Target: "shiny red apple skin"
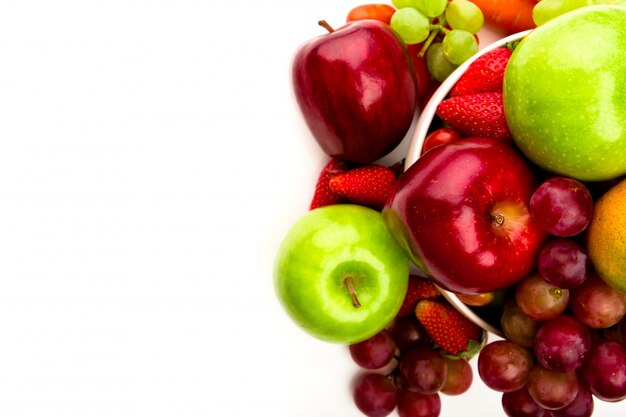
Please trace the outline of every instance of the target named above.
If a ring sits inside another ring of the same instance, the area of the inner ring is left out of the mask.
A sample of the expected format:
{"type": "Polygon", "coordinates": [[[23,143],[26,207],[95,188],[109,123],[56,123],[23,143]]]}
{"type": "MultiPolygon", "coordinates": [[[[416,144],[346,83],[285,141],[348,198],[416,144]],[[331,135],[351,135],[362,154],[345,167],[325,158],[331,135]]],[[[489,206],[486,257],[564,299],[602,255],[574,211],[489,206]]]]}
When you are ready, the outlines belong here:
{"type": "Polygon", "coordinates": [[[327,155],[344,160],[364,164],[370,163],[388,154],[402,141],[411,125],[417,106],[415,73],[404,44],[393,30],[385,23],[375,20],[362,20],[348,23],[333,31],[314,38],[300,46],[296,52],[292,64],[292,85],[296,101],[313,136],[327,155]]]}
{"type": "Polygon", "coordinates": [[[537,183],[533,170],[519,152],[510,144],[493,139],[481,138],[466,138],[439,146],[420,157],[400,178],[396,189],[383,209],[384,218],[389,229],[414,262],[438,284],[447,290],[463,294],[474,294],[490,292],[508,287],[519,281],[536,267],[536,259],[547,235],[534,224],[529,212],[529,202],[537,183]]]}

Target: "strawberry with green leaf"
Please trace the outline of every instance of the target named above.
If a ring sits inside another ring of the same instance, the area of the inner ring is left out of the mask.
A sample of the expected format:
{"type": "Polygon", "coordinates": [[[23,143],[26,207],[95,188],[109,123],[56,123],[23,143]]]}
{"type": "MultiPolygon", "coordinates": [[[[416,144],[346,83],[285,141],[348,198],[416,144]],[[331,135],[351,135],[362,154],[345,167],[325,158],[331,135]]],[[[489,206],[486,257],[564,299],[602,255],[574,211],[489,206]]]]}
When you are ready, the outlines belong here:
{"type": "Polygon", "coordinates": [[[451,305],[445,301],[433,300],[422,300],[417,303],[415,310],[416,316],[418,320],[426,330],[433,341],[444,353],[451,356],[462,357],[469,359],[475,355],[485,343],[486,339],[486,332],[480,327],[471,321],[463,315],[451,305]]]}

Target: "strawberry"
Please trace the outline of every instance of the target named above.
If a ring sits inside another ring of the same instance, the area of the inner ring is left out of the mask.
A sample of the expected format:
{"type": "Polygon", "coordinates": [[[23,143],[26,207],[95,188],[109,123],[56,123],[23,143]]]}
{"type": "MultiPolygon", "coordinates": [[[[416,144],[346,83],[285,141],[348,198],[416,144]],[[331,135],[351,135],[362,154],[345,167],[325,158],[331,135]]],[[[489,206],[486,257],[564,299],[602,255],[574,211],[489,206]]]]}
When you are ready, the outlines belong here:
{"type": "Polygon", "coordinates": [[[503,107],[503,96],[501,92],[488,92],[482,93],[451,97],[444,100],[439,103],[436,110],[437,115],[446,123],[453,128],[457,130],[464,136],[469,137],[473,136],[493,138],[507,140],[511,138],[510,132],[505,117],[503,107]]]}
{"type": "Polygon", "coordinates": [[[431,280],[417,275],[410,275],[409,278],[407,291],[401,307],[397,315],[399,317],[403,317],[413,313],[419,300],[429,299],[429,300],[438,298],[441,294],[437,288],[431,280]]]}
{"type": "Polygon", "coordinates": [[[367,206],[379,210],[383,207],[387,199],[392,192],[396,182],[396,175],[392,170],[384,166],[375,164],[371,164],[351,169],[333,177],[330,181],[329,185],[331,190],[352,203],[367,206]]]}
{"type": "Polygon", "coordinates": [[[505,47],[500,47],[482,55],[469,65],[466,71],[451,90],[449,94],[451,96],[465,95],[486,92],[493,92],[502,91],[504,72],[511,55],[511,51],[505,47]]]}
{"type": "Polygon", "coordinates": [[[464,357],[469,359],[477,353],[485,342],[486,332],[480,327],[471,321],[463,315],[451,305],[445,302],[434,300],[420,300],[415,309],[415,313],[419,321],[425,329],[435,344],[441,348],[446,354],[458,357],[464,357]]]}
{"type": "Polygon", "coordinates": [[[318,177],[313,197],[310,206],[310,210],[328,205],[339,204],[345,202],[345,199],[330,189],[329,183],[332,178],[337,175],[350,169],[347,163],[333,157],[323,168],[318,177]]]}

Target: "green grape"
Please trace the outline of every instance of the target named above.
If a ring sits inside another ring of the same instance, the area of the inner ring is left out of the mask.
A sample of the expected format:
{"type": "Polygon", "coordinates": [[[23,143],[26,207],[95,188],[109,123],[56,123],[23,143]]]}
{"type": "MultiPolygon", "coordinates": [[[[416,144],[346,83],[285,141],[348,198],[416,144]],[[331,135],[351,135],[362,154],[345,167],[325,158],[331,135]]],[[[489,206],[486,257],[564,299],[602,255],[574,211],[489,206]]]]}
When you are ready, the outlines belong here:
{"type": "Polygon", "coordinates": [[[482,27],[484,23],[484,17],[480,8],[473,3],[467,0],[452,0],[449,4],[445,11],[446,20],[452,29],[458,29],[467,31],[473,34],[477,33],[482,27]]]}
{"type": "Polygon", "coordinates": [[[423,14],[428,17],[436,17],[443,14],[448,4],[448,0],[414,0],[414,7],[419,10],[423,14]]]}
{"type": "Polygon", "coordinates": [[[452,63],[456,65],[460,65],[477,52],[478,52],[478,44],[476,39],[472,33],[463,30],[455,29],[448,32],[444,37],[442,44],[445,57],[452,63]]]}
{"type": "Polygon", "coordinates": [[[411,7],[407,7],[396,10],[391,19],[390,24],[391,28],[399,35],[406,44],[416,44],[422,42],[427,39],[430,31],[430,24],[429,19],[417,10],[411,7]]]}
{"type": "Polygon", "coordinates": [[[426,54],[426,59],[427,67],[432,77],[441,83],[458,67],[445,58],[443,51],[443,47],[441,42],[435,42],[429,47],[426,54]]]}
{"type": "Polygon", "coordinates": [[[394,5],[396,9],[399,9],[407,7],[415,7],[415,0],[392,0],[392,4],[394,5]]]}
{"type": "Polygon", "coordinates": [[[586,6],[593,2],[589,0],[542,0],[534,6],[532,13],[533,20],[537,26],[542,25],[553,18],[578,8],[586,6]]]}

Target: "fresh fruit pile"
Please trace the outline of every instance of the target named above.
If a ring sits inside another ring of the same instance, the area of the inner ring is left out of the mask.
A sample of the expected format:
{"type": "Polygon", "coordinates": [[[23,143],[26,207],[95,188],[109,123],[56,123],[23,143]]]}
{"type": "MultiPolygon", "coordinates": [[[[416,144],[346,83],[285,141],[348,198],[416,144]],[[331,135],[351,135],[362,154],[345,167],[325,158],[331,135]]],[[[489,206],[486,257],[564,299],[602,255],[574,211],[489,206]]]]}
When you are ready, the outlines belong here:
{"type": "MultiPolygon", "coordinates": [[[[362,5],[349,12],[347,26],[302,47],[294,64],[294,86],[299,104],[314,136],[331,159],[319,174],[308,212],[290,229],[278,253],[274,277],[279,299],[296,324],[319,339],[348,346],[351,358],[361,369],[352,392],[355,405],[364,415],[384,417],[396,410],[399,417],[436,417],[442,413],[441,395],[460,395],[473,383],[472,359],[482,384],[502,394],[501,408],[508,417],[587,417],[593,414],[594,400],[617,402],[626,399],[626,179],[621,154],[626,136],[626,117],[619,117],[624,106],[622,79],[626,64],[616,60],[626,42],[626,29],[615,29],[618,23],[626,20],[626,9],[615,6],[590,6],[567,12],[534,29],[523,41],[493,49],[474,59],[437,107],[418,159],[404,170],[403,160],[389,167],[377,162],[395,141],[379,133],[384,119],[397,134],[407,128],[394,112],[398,109],[416,108],[415,83],[403,84],[413,93],[390,100],[400,86],[386,79],[399,74],[382,65],[354,65],[355,57],[347,45],[376,44],[377,48],[358,48],[362,60],[396,59],[401,74],[412,74],[404,36],[391,41],[405,14],[426,16],[429,23],[427,37],[448,36],[454,29],[439,27],[455,2],[406,0],[393,5],[362,5]],[[373,70],[383,82],[373,115],[366,113],[356,87],[373,70]],[[455,308],[457,298],[480,317],[489,315],[500,336],[488,342],[486,331],[455,308]],[[589,85],[604,79],[601,91],[592,91],[580,82],[572,87],[559,78],[563,71],[583,74],[589,85]],[[604,48],[583,38],[592,38],[590,26],[603,37],[609,29],[614,35],[604,48]],[[333,53],[334,61],[319,58],[320,44],[333,53]],[[317,86],[302,87],[321,71],[317,86]],[[339,103],[352,109],[345,113],[333,114],[339,103]],[[556,150],[566,157],[554,160],[551,153],[556,150]],[[337,51],[350,55],[345,62],[338,58],[337,51]],[[535,56],[543,64],[526,65],[535,56]],[[588,133],[587,124],[596,127],[595,134],[588,133]],[[541,114],[531,106],[542,103],[541,114]],[[395,52],[381,55],[381,47],[395,52]]],[[[513,16],[508,8],[500,8],[501,16],[513,16]]]]}
{"type": "Polygon", "coordinates": [[[352,359],[363,371],[358,375],[353,394],[356,406],[367,416],[384,416],[397,409],[400,416],[438,416],[441,409],[440,393],[448,395],[460,395],[468,390],[473,380],[473,370],[468,362],[486,341],[486,332],[462,315],[447,302],[429,279],[411,274],[406,296],[398,314],[389,326],[368,339],[349,345],[349,351],[352,359]]]}

